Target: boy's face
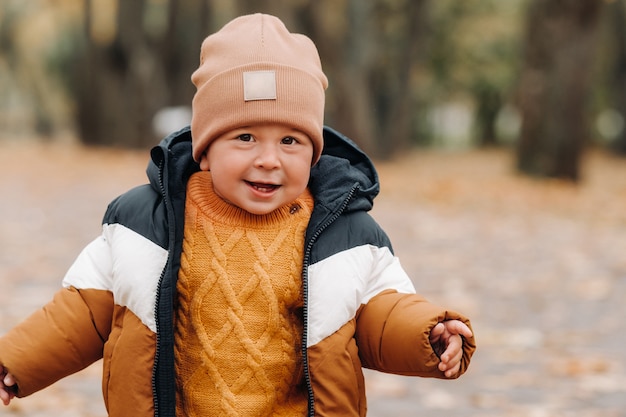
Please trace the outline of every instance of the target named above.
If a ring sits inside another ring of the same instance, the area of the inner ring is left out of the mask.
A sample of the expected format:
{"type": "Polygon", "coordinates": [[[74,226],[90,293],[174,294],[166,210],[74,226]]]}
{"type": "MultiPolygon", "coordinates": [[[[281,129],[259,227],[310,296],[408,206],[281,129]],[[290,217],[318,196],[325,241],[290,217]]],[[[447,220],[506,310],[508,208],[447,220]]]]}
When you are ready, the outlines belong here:
{"type": "Polygon", "coordinates": [[[308,136],[301,132],[280,124],[267,124],[235,129],[220,136],[210,144],[210,150],[205,152],[200,162],[201,170],[210,170],[215,193],[226,201],[251,213],[260,215],[269,213],[293,201],[303,193],[308,184],[313,154],[313,145],[308,136]]]}

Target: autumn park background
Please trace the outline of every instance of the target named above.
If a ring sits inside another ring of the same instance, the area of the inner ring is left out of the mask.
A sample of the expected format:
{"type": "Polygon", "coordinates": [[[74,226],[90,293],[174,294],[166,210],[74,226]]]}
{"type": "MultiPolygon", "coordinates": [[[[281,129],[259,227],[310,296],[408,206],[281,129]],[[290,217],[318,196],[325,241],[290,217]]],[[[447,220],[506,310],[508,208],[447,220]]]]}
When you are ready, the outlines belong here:
{"type": "MultiPolygon", "coordinates": [[[[168,132],[188,124],[193,87],[188,78],[197,65],[201,40],[238,14],[260,11],[278,15],[291,30],[307,34],[316,42],[329,82],[326,123],[349,135],[376,160],[383,188],[372,213],[391,236],[395,250],[421,293],[433,300],[463,311],[473,318],[479,348],[468,374],[457,381],[436,381],[367,373],[370,416],[626,417],[626,302],[626,0],[130,0],[0,0],[0,330],[1,334],[51,297],[77,253],[99,233],[99,222],[109,200],[144,180],[149,148],[168,132]]],[[[42,392],[0,410],[0,416],[106,416],[100,397],[100,368],[97,364],[42,392]]]]}

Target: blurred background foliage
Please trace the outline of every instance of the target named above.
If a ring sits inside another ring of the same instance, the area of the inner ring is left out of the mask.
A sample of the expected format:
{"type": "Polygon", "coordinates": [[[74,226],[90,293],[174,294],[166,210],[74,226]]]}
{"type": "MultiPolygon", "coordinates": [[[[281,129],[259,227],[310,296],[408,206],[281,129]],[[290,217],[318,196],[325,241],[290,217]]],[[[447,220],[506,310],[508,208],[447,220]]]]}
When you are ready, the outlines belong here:
{"type": "Polygon", "coordinates": [[[507,147],[515,156],[516,168],[527,175],[579,180],[581,158],[590,146],[626,156],[626,0],[144,0],[0,0],[0,140],[66,140],[74,137],[84,144],[135,147],[152,146],[165,134],[189,123],[189,107],[194,91],[189,77],[197,65],[201,41],[237,15],[261,11],[279,16],[291,31],[308,34],[317,44],[330,85],[327,95],[326,123],[346,133],[377,159],[387,159],[414,147],[465,149],[476,147],[507,147]]]}

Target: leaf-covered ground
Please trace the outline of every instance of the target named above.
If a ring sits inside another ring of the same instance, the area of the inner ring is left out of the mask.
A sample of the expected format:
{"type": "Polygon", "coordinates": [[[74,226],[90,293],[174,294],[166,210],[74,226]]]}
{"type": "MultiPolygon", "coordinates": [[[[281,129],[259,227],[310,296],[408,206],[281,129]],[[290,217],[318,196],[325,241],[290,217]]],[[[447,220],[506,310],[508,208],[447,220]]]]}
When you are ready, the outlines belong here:
{"type": "MultiPolygon", "coordinates": [[[[591,417],[626,417],[626,302],[626,161],[592,151],[584,162],[584,180],[580,185],[530,179],[516,175],[508,151],[474,151],[457,153],[417,152],[392,162],[378,164],[383,189],[372,212],[392,238],[394,248],[419,291],[435,302],[463,312],[472,318],[479,348],[467,374],[456,381],[418,379],[367,372],[370,416],[591,417]]],[[[90,149],[69,145],[32,145],[0,144],[0,334],[48,300],[58,287],[64,273],[82,247],[98,234],[105,205],[116,195],[143,181],[148,152],[90,149]]],[[[27,399],[15,401],[9,408],[0,408],[1,415],[36,417],[52,415],[98,417],[106,415],[100,396],[100,363],[27,399]]]]}

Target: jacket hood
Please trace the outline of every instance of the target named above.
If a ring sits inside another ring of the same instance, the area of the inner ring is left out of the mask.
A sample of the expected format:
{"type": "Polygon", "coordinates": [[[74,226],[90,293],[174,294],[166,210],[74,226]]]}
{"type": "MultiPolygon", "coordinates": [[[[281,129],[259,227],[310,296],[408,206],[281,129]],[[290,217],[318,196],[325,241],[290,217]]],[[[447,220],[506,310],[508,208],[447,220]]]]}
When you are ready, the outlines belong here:
{"type": "Polygon", "coordinates": [[[172,190],[177,192],[180,191],[184,192],[186,182],[190,175],[200,169],[198,164],[193,160],[192,155],[191,131],[190,126],[188,126],[170,134],[151,150],[151,157],[146,171],[149,181],[153,188],[159,192],[168,192],[168,189],[162,190],[166,183],[169,187],[178,185],[182,187],[182,190],[172,190]]]}
{"type": "Polygon", "coordinates": [[[340,205],[347,204],[344,210],[349,212],[362,210],[369,211],[373,206],[373,201],[379,192],[379,180],[377,172],[370,158],[351,140],[344,135],[328,127],[324,127],[324,149],[319,162],[312,168],[309,186],[316,200],[316,204],[324,204],[332,211],[336,211],[340,205]],[[351,199],[344,203],[346,193],[352,192],[351,199]]]}
{"type": "MultiPolygon", "coordinates": [[[[370,210],[373,206],[373,200],[379,192],[379,178],[372,161],[355,143],[344,135],[329,127],[323,127],[324,147],[322,155],[318,163],[312,167],[309,186],[315,198],[315,204],[324,206],[326,212],[370,210]],[[350,193],[350,200],[345,199],[350,193]]],[[[160,144],[152,149],[150,161],[147,168],[147,174],[151,184],[157,190],[163,191],[161,184],[178,185],[184,190],[184,185],[191,174],[199,170],[199,166],[193,159],[191,153],[191,134],[190,127],[186,127],[162,139],[160,144]]]]}

